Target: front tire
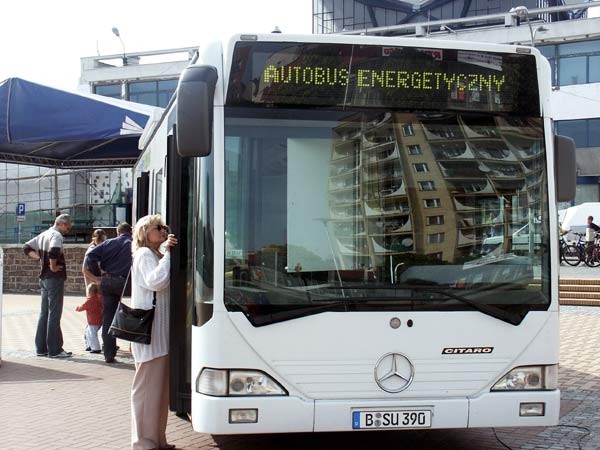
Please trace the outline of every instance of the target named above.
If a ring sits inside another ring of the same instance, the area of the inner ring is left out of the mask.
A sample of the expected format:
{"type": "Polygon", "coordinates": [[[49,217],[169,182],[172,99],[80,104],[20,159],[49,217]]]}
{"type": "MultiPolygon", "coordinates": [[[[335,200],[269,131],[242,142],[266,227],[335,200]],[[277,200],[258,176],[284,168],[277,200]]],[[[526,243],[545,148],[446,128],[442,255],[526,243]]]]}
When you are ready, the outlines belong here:
{"type": "Polygon", "coordinates": [[[579,265],[582,260],[582,256],[579,248],[574,245],[567,245],[563,250],[563,258],[566,263],[571,266],[575,266],[579,265]]]}

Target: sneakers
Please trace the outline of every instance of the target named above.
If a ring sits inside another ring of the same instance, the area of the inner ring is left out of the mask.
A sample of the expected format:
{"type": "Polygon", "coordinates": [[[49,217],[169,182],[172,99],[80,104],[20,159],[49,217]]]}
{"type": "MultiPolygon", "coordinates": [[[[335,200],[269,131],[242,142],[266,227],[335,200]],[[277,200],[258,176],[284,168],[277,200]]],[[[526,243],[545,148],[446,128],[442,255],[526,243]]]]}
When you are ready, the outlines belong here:
{"type": "Polygon", "coordinates": [[[115,363],[116,363],[116,359],[113,357],[107,357],[109,358],[105,358],[105,362],[110,364],[115,363]]]}
{"type": "Polygon", "coordinates": [[[63,350],[63,351],[58,354],[54,355],[49,355],[49,358],[67,358],[72,357],[72,352],[67,352],[63,350]]]}
{"type": "Polygon", "coordinates": [[[43,357],[48,356],[48,352],[36,352],[36,355],[39,357],[43,357]]]}

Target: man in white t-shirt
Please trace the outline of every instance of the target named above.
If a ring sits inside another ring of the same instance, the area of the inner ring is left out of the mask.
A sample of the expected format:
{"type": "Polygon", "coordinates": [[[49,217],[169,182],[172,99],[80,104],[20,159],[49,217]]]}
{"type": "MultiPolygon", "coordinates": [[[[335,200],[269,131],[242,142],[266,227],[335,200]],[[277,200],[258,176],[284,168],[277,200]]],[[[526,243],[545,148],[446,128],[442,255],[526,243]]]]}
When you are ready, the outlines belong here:
{"type": "Polygon", "coordinates": [[[23,247],[24,253],[33,259],[40,260],[41,264],[40,280],[41,294],[41,309],[37,327],[35,339],[36,351],[38,356],[48,356],[52,358],[66,358],[72,356],[71,352],[63,351],[63,337],[60,325],[63,307],[64,295],[64,285],[66,278],[66,266],[63,248],[63,235],[71,231],[72,225],[70,215],[62,214],[55,218],[54,225],[29,241],[23,247]]]}

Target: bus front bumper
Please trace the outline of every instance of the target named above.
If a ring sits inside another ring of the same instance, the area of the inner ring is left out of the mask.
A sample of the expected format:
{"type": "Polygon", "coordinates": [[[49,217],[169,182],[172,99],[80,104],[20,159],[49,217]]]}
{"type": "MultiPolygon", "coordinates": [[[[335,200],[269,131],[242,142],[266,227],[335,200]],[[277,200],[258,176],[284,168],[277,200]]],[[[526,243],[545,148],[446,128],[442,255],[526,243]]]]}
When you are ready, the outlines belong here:
{"type": "Polygon", "coordinates": [[[218,398],[194,393],[192,404],[192,423],[196,431],[213,434],[239,434],[350,431],[396,429],[429,429],[489,427],[550,426],[558,424],[560,403],[560,390],[553,391],[503,392],[486,393],[474,398],[403,400],[305,400],[295,397],[218,398]],[[256,411],[256,423],[232,423],[232,411],[256,411]],[[532,405],[542,405],[543,415],[522,415],[524,411],[535,411],[536,407],[528,408],[532,405]]]}

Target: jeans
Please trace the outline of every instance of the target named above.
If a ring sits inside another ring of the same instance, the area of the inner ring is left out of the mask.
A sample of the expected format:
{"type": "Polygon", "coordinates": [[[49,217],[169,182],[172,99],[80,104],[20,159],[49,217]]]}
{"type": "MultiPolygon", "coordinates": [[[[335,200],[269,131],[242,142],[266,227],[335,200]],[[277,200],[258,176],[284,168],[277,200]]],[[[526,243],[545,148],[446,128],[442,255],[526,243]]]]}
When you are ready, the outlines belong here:
{"type": "Polygon", "coordinates": [[[108,334],[109,329],[120,302],[126,279],[105,274],[102,278],[100,287],[103,298],[103,319],[102,336],[104,347],[104,356],[106,360],[114,359],[116,352],[116,339],[108,334]]]}
{"type": "Polygon", "coordinates": [[[101,327],[97,325],[91,325],[87,324],[85,332],[85,339],[86,347],[89,347],[93,351],[99,351],[101,348],[98,337],[98,331],[101,327]]]}
{"type": "Polygon", "coordinates": [[[41,306],[35,338],[36,353],[41,354],[47,353],[51,356],[57,355],[63,351],[63,337],[60,324],[63,309],[64,289],[64,279],[60,278],[40,279],[41,295],[41,306]]]}

